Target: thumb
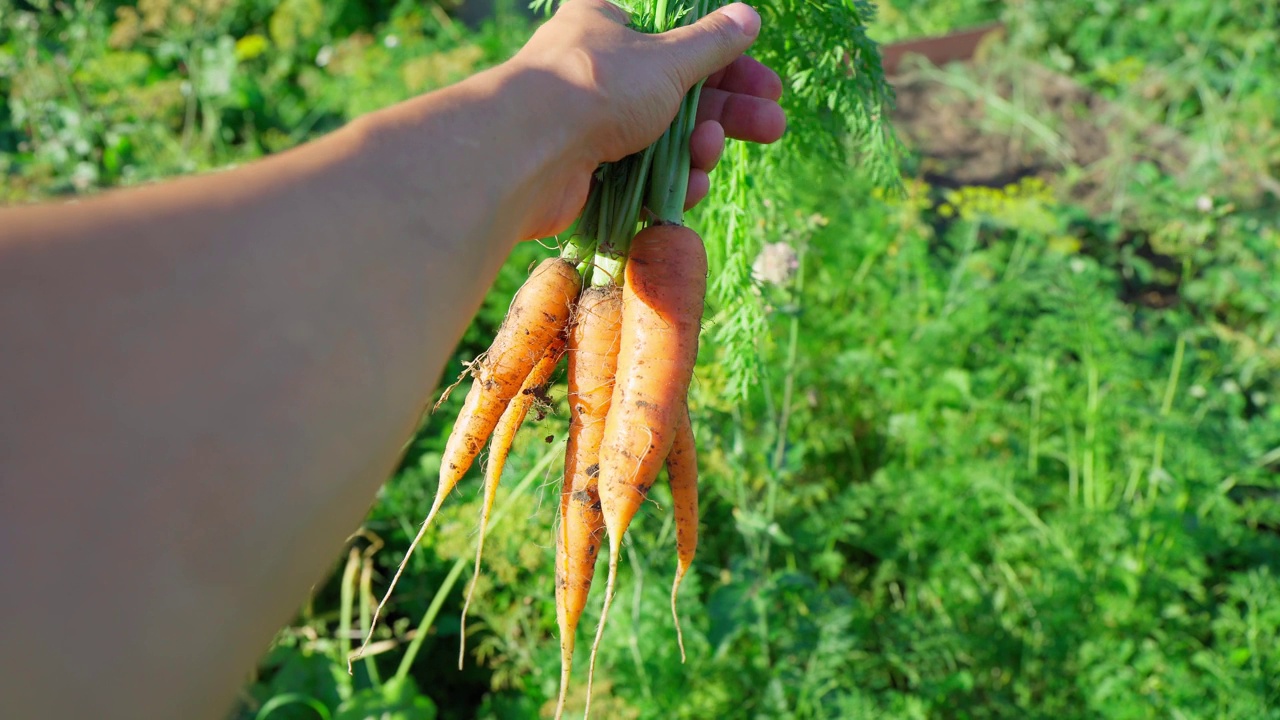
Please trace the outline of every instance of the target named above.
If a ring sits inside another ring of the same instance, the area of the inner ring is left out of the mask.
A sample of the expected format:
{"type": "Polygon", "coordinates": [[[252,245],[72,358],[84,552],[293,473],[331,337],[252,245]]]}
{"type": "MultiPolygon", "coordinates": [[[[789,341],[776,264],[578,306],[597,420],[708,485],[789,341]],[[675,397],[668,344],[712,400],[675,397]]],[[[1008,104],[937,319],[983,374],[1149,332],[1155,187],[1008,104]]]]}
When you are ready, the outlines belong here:
{"type": "Polygon", "coordinates": [[[661,36],[668,44],[677,75],[684,87],[688,88],[730,64],[747,50],[759,34],[761,19],[756,11],[744,3],[735,2],[703,17],[693,24],[673,29],[661,36]]]}

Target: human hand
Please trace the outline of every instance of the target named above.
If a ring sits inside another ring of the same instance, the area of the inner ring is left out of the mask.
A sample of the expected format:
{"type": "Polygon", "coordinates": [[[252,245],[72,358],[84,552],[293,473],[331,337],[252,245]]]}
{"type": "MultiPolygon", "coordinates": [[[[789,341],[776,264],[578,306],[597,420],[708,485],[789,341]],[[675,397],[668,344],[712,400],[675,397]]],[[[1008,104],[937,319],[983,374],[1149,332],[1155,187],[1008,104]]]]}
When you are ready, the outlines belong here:
{"type": "Polygon", "coordinates": [[[690,25],[657,35],[636,32],[626,27],[627,13],[606,0],[568,0],[535,34],[511,62],[558,77],[573,89],[578,101],[564,118],[582,138],[576,145],[580,166],[546,222],[548,227],[561,228],[572,222],[586,198],[591,171],[601,162],[617,160],[656,141],[671,123],[685,94],[694,84],[706,77],[691,143],[691,169],[686,206],[690,208],[706,196],[710,185],[709,174],[719,160],[727,137],[768,144],[781,138],[787,121],[778,101],[783,83],[773,70],[743,54],[759,33],[760,17],[742,2],[726,6],[690,25]]]}

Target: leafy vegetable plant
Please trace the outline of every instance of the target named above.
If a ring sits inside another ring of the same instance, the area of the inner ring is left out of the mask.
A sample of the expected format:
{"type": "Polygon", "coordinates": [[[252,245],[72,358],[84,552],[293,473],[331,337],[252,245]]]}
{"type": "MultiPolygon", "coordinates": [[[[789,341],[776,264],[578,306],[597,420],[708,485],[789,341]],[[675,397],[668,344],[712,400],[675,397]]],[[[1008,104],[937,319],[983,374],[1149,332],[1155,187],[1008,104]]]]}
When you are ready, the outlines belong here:
{"type": "MultiPolygon", "coordinates": [[[[684,224],[685,193],[690,173],[690,143],[701,90],[700,82],[685,97],[669,128],[650,148],[601,168],[576,229],[558,257],[544,261],[519,291],[491,347],[468,366],[474,380],[442,456],[437,496],[374,615],[374,622],[439,507],[494,432],[476,564],[477,572],[490,505],[515,433],[569,345],[572,414],[561,500],[561,533],[557,539],[557,615],[561,628],[562,670],[557,716],[564,712],[577,623],[590,585],[602,529],[609,537],[609,577],[592,659],[592,670],[614,591],[623,536],[666,461],[681,499],[677,530],[685,542],[681,562],[688,567],[697,536],[696,451],[685,398],[697,356],[708,267],[703,239],[684,224]],[[585,376],[612,389],[610,398],[593,401],[593,413],[580,404],[585,376]],[[582,317],[584,311],[618,318],[599,327],[605,341],[589,339],[582,328],[600,320],[582,317]],[[584,356],[584,342],[608,347],[603,355],[584,356]],[[636,233],[643,206],[647,227],[636,233]],[[603,426],[588,430],[585,419],[603,426]]],[[[880,118],[887,93],[875,49],[861,32],[868,4],[827,7],[823,20],[851,34],[853,47],[787,46],[786,71],[801,102],[821,102],[843,122],[840,127],[803,127],[797,152],[834,150],[833,138],[863,149],[871,171],[886,176],[890,161],[880,118]],[[841,77],[815,96],[812,88],[838,72],[841,77]]],[[[644,32],[660,32],[695,21],[715,7],[709,0],[657,0],[629,5],[633,26],[644,32]]],[[[725,229],[719,243],[726,266],[736,262],[751,228],[739,223],[732,204],[720,204],[725,229]]],[[[748,155],[738,152],[729,171],[737,202],[751,202],[746,186],[748,155]]],[[[753,351],[730,333],[730,346],[743,355],[753,351]]],[[[748,291],[727,281],[720,286],[723,294],[748,291]]],[[[727,325],[741,333],[752,320],[727,325]]],[[[736,315],[750,316],[749,306],[740,303],[736,315]]],[[[588,677],[588,711],[592,672],[588,677]]]]}

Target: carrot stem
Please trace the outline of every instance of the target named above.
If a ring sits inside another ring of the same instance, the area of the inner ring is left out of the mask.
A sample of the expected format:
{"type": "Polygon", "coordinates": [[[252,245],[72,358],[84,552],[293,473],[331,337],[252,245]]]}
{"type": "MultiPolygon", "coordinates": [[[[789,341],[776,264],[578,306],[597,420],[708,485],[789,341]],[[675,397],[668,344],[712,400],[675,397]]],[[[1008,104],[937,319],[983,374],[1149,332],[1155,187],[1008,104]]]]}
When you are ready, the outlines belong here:
{"type": "Polygon", "coordinates": [[[620,282],[630,241],[638,223],[648,175],[655,149],[651,146],[640,153],[636,153],[606,167],[601,184],[603,190],[602,211],[599,218],[597,252],[594,265],[601,272],[592,276],[592,286],[604,286],[620,282]]]}
{"type": "MultiPolygon", "coordinates": [[[[690,138],[696,122],[696,114],[704,80],[694,85],[683,99],[676,116],[665,132],[651,148],[655,150],[655,158],[649,173],[647,194],[645,203],[655,223],[682,224],[690,171],[690,138]]],[[[658,21],[660,28],[665,20],[681,25],[693,23],[710,9],[713,0],[698,0],[677,17],[666,17],[660,14],[658,21]]],[[[658,13],[665,13],[666,0],[658,0],[658,13]]]]}
{"type": "Polygon", "coordinates": [[[582,213],[560,253],[560,257],[572,261],[579,266],[589,261],[595,250],[598,234],[598,211],[602,198],[602,191],[597,183],[589,193],[582,213]]]}

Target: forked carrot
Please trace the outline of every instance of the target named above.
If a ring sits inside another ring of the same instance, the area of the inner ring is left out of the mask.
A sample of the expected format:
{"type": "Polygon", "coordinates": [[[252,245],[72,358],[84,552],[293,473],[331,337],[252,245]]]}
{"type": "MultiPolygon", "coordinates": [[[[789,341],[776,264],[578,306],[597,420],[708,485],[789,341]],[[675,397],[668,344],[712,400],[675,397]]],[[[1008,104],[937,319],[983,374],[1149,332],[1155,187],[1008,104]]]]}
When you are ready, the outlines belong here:
{"type": "Polygon", "coordinates": [[[572,669],[577,627],[588,598],[604,528],[597,483],[600,444],[613,390],[621,320],[621,288],[611,284],[586,290],[579,302],[569,336],[568,357],[568,395],[570,421],[560,508],[560,525],[557,532],[555,590],[562,663],[556,719],[562,716],[572,669]]]}
{"type": "Polygon", "coordinates": [[[572,261],[557,257],[542,261],[515,295],[505,319],[489,349],[472,364],[473,383],[447,442],[442,460],[438,488],[431,508],[405,555],[376,609],[364,642],[348,662],[359,657],[370,642],[380,613],[389,598],[411,555],[447,496],[470,467],[509,404],[553,340],[563,333],[581,287],[581,277],[572,261]]]}
{"type": "Polygon", "coordinates": [[[504,467],[517,433],[529,410],[542,395],[564,352],[566,339],[563,334],[556,336],[543,357],[525,379],[520,391],[507,406],[492,434],[484,482],[484,492],[474,570],[460,617],[460,632],[459,669],[463,668],[466,643],[466,619],[479,576],[484,545],[490,516],[504,467]]]}
{"type": "Polygon", "coordinates": [[[677,566],[671,592],[671,606],[682,662],[686,661],[681,627],[676,602],[679,587],[695,556],[698,542],[698,473],[696,447],[687,407],[680,415],[674,440],[666,461],[666,466],[672,499],[676,532],[677,566]]]}
{"type": "Polygon", "coordinates": [[[622,538],[652,485],[670,451],[686,407],[686,395],[695,365],[706,284],[707,258],[700,236],[683,225],[655,224],[639,232],[631,241],[625,274],[621,334],[614,390],[606,420],[600,453],[599,489],[604,519],[609,538],[610,559],[605,599],[592,651],[588,679],[588,710],[595,660],[614,592],[622,538]]]}

